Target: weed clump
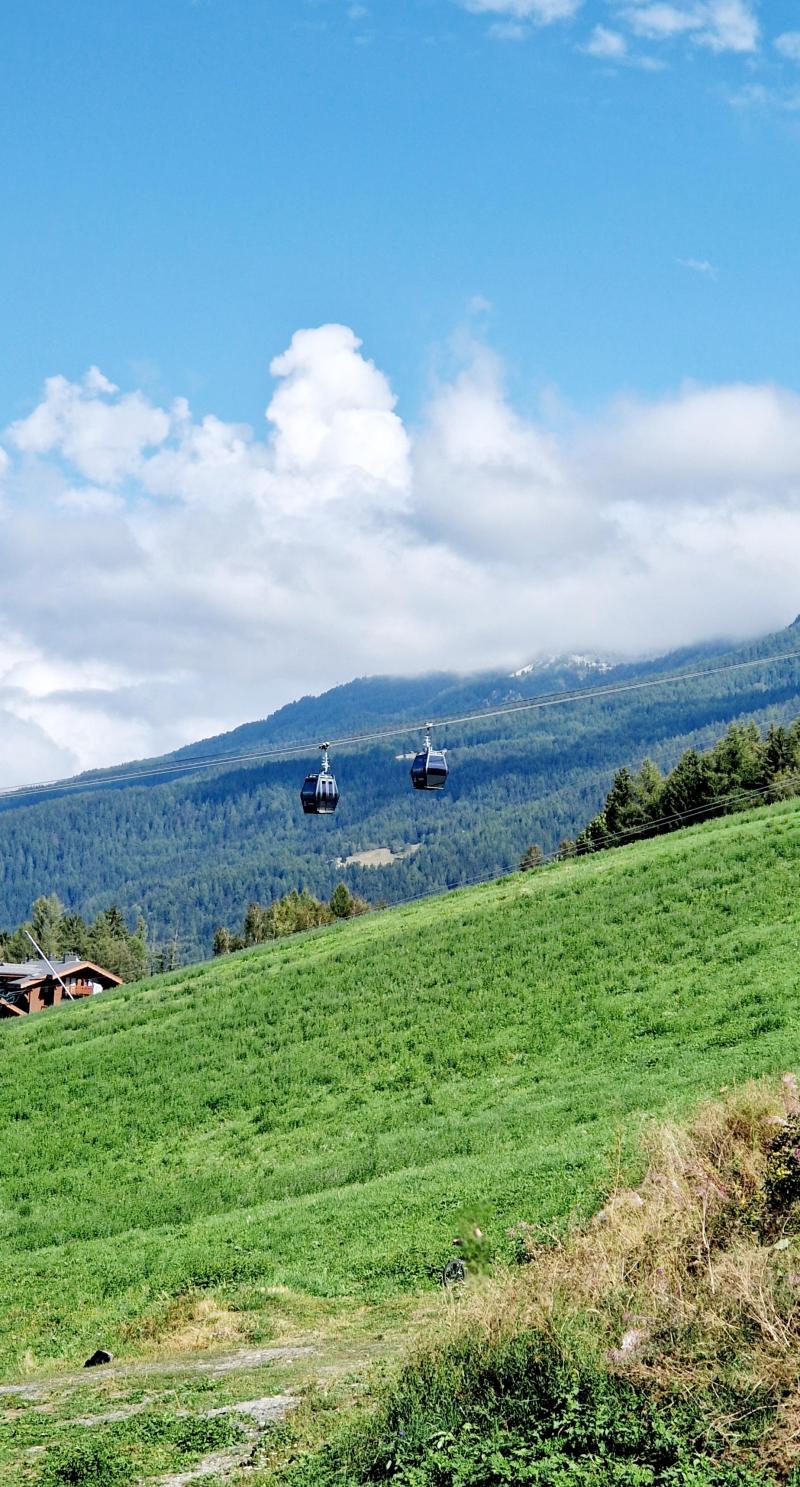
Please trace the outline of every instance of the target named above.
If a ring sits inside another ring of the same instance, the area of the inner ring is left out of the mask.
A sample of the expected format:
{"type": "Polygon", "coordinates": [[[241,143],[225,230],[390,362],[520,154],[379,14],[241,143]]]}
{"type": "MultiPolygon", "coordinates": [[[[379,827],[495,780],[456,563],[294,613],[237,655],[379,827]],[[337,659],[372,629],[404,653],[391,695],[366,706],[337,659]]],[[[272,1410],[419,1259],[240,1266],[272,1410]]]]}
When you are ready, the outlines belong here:
{"type": "Polygon", "coordinates": [[[197,1416],[146,1411],[97,1429],[83,1425],[69,1438],[47,1451],[36,1479],[36,1487],[127,1487],[131,1483],[151,1480],[154,1473],[172,1465],[189,1467],[205,1454],[239,1443],[243,1438],[241,1422],[226,1414],[197,1416]]]}
{"type": "Polygon", "coordinates": [[[133,1482],[136,1474],[132,1461],[121,1453],[113,1444],[88,1435],[58,1447],[49,1453],[39,1475],[37,1487],[124,1487],[133,1482]]]}

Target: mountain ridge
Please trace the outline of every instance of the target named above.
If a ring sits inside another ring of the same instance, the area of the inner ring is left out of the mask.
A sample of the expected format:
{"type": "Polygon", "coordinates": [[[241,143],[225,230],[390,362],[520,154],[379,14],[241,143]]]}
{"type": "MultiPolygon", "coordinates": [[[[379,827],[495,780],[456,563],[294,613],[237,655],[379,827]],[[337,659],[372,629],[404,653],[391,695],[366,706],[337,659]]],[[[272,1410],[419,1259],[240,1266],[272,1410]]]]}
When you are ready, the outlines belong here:
{"type": "Polygon", "coordinates": [[[434,671],[417,675],[380,674],[357,677],[318,693],[303,694],[266,715],[193,741],[167,753],[123,761],[107,768],[82,771],[71,779],[87,781],[133,768],[144,769],[216,753],[224,756],[252,746],[308,743],[312,750],[327,731],[398,725],[408,724],[410,732],[424,726],[429,708],[491,707],[552,691],[573,690],[576,685],[594,685],[600,671],[609,682],[684,668],[696,663],[762,646],[789,634],[794,625],[800,628],[800,616],[788,628],[740,643],[720,638],[636,658],[593,657],[581,654],[541,655],[514,672],[492,668],[475,671],[434,671]],[[523,682],[523,690],[510,689],[508,682],[523,682]]]}
{"type": "Polygon", "coordinates": [[[216,926],[239,922],[249,901],[267,902],[297,887],[327,898],[341,877],[361,896],[393,902],[510,870],[534,840],[547,851],[582,828],[601,805],[616,769],[651,755],[662,768],[671,767],[684,747],[709,747],[732,721],[753,718],[763,727],[800,715],[800,671],[794,657],[800,627],[796,624],[734,648],[707,643],[637,663],[624,662],[602,677],[603,686],[664,678],[664,686],[603,696],[594,672],[577,677],[574,668],[510,678],[506,670],[465,677],[442,672],[425,678],[363,678],[288,705],[269,716],[137,765],[142,777],[93,788],[91,774],[79,778],[86,790],[56,788],[31,802],[0,801],[0,922],[9,927],[27,917],[34,897],[56,891],[69,908],[90,917],[115,902],[129,918],[143,913],[156,943],[178,940],[183,960],[208,955],[216,926]],[[560,692],[579,693],[566,705],[467,722],[443,731],[452,773],[442,797],[421,799],[409,788],[407,762],[396,757],[412,749],[426,717],[486,713],[508,701],[530,700],[560,692]],[[319,739],[390,727],[399,729],[397,739],[336,751],[331,759],[343,794],[334,819],[302,818],[297,798],[303,775],[316,759],[319,739]],[[227,754],[300,744],[308,739],[308,757],[226,763],[227,754]],[[362,854],[386,849],[394,858],[413,842],[421,850],[381,868],[359,865],[362,854]],[[716,676],[680,681],[680,673],[724,667],[716,676]],[[219,767],[191,769],[191,759],[216,755],[219,767]],[[728,669],[753,659],[764,667],[728,669]]]}

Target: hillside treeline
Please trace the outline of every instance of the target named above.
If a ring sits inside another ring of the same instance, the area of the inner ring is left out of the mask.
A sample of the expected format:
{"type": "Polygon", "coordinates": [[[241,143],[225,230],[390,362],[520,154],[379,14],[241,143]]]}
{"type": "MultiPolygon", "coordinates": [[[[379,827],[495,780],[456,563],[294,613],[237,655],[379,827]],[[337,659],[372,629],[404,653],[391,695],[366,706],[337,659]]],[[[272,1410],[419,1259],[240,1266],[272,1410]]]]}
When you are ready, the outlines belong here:
{"type": "Polygon", "coordinates": [[[67,911],[56,894],[39,897],[33,904],[30,919],[13,930],[0,931],[0,961],[13,963],[26,962],[35,957],[35,952],[25,933],[26,928],[49,959],[60,959],[75,954],[118,975],[125,981],[134,981],[146,975],[151,963],[144,920],[139,919],[131,931],[118,907],[113,906],[97,914],[93,920],[87,921],[79,914],[67,911]]]}
{"type": "MultiPolygon", "coordinates": [[[[153,939],[183,963],[209,956],[216,926],[239,926],[247,903],[269,904],[303,888],[326,903],[342,877],[353,895],[396,902],[515,869],[528,843],[538,841],[547,855],[581,830],[605,798],[620,765],[634,770],[645,755],[668,772],[687,748],[705,750],[730,722],[789,723],[800,711],[797,664],[773,659],[800,644],[800,627],[749,647],[716,655],[686,653],[644,666],[622,666],[600,677],[602,687],[724,661],[725,672],[646,690],[580,700],[568,706],[465,723],[443,735],[452,768],[446,791],[432,799],[410,789],[408,758],[420,735],[332,755],[342,797],[335,818],[303,817],[298,798],[302,777],[317,756],[314,742],[306,759],[220,768],[193,778],[163,778],[41,798],[30,804],[0,800],[0,897],[7,923],[20,923],[37,895],[54,893],[88,921],[116,903],[130,924],[141,914],[153,939]],[[394,852],[418,843],[421,850],[385,868],[336,865],[370,848],[387,847],[394,852]],[[764,660],[754,671],[732,669],[728,663],[757,654],[764,660]]],[[[253,749],[310,733],[313,739],[352,731],[359,723],[396,722],[398,717],[452,715],[531,698],[537,691],[593,686],[597,677],[577,678],[574,672],[519,678],[376,680],[353,683],[202,746],[253,749]]]]}
{"type": "Polygon", "coordinates": [[[241,932],[232,932],[224,925],[215,931],[213,947],[215,957],[307,930],[332,924],[337,920],[353,918],[369,912],[372,906],[359,896],[351,894],[345,883],[339,883],[328,901],[318,900],[306,890],[299,893],[295,890],[270,904],[251,903],[246,912],[241,932]]]}
{"type": "Polygon", "coordinates": [[[598,850],[638,837],[654,836],[737,809],[744,809],[761,798],[769,802],[800,794],[800,718],[788,726],[771,724],[763,735],[755,722],[732,725],[710,750],[686,749],[673,769],[663,776],[654,760],[647,758],[636,772],[624,767],[617,771],[604,805],[573,842],[566,840],[561,844],[561,856],[598,850]]]}

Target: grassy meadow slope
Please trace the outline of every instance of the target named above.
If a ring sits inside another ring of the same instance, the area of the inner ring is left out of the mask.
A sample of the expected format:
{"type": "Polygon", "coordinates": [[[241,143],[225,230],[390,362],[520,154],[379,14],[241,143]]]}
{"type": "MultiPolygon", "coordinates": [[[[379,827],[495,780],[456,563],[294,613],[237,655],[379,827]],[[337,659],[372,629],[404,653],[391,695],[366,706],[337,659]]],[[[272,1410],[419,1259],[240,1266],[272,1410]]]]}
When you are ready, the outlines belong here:
{"type": "Polygon", "coordinates": [[[478,1213],[501,1255],[515,1220],[557,1224],[592,1209],[615,1164],[631,1160],[640,1117],[680,1108],[723,1085],[800,1062],[800,908],[800,805],[792,801],[652,841],[378,915],[104,995],[89,1004],[1,1027],[0,1330],[4,1368],[38,1368],[53,1360],[79,1361],[97,1342],[129,1355],[151,1346],[183,1297],[201,1292],[247,1317],[251,1336],[265,1338],[311,1303],[344,1311],[353,1301],[391,1303],[430,1284],[429,1266],[444,1262],[461,1216],[478,1213]]]}

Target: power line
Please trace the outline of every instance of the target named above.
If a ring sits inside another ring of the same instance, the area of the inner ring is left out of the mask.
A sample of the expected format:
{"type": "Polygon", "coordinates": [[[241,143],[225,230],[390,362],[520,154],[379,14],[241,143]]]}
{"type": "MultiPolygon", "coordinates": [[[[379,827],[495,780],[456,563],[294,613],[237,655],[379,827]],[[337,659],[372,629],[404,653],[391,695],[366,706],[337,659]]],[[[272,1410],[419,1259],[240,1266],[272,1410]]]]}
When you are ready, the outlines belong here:
{"type": "MultiPolygon", "coordinates": [[[[710,819],[720,819],[725,807],[768,795],[774,788],[774,784],[761,787],[756,787],[713,798],[701,805],[644,822],[637,826],[615,833],[609,833],[599,846],[575,852],[564,858],[560,848],[543,855],[538,868],[560,861],[594,858],[615,845],[631,845],[632,841],[661,826],[690,820],[704,813],[716,812],[710,819]]],[[[489,886],[524,871],[518,868],[508,868],[493,875],[480,874],[409,895],[370,912],[381,914],[477,886],[489,886]]],[[[280,940],[292,941],[296,939],[321,936],[337,926],[326,924],[260,943],[261,946],[276,943],[280,940]]],[[[782,776],[782,784],[800,787],[800,774],[782,776]]],[[[259,948],[259,944],[245,947],[249,950],[259,948]]]]}
{"type": "MultiPolygon", "coordinates": [[[[62,793],[93,790],[104,786],[197,772],[202,770],[235,766],[294,757],[312,752],[313,744],[308,740],[234,754],[197,755],[186,759],[158,763],[145,768],[98,771],[91,775],[0,789],[0,800],[23,801],[56,791],[62,793]]],[[[497,707],[433,720],[430,726],[438,729],[555,707],[586,700],[594,700],[707,678],[751,668],[800,659],[800,651],[796,650],[771,656],[763,656],[713,667],[649,678],[592,689],[585,688],[547,694],[530,700],[511,703],[497,707]]],[[[368,732],[350,734],[330,741],[330,749],[350,748],[426,731],[428,724],[408,722],[368,732]]]]}
{"type": "MultiPolygon", "coordinates": [[[[739,805],[752,799],[767,796],[774,788],[774,783],[763,787],[753,787],[711,799],[701,805],[660,817],[650,819],[624,830],[607,834],[600,844],[563,856],[560,847],[543,855],[539,867],[559,861],[593,857],[616,845],[628,845],[637,839],[641,839],[662,826],[679,824],[710,812],[710,819],[720,819],[726,807],[739,805]]],[[[518,873],[521,869],[510,868],[491,876],[479,875],[401,899],[387,906],[387,910],[400,907],[467,887],[488,885],[518,873]]],[[[800,774],[782,776],[780,783],[800,789],[800,774]]]]}
{"type": "MultiPolygon", "coordinates": [[[[726,796],[716,797],[699,806],[646,821],[637,826],[607,836],[601,846],[583,851],[575,851],[574,859],[595,858],[612,845],[630,845],[632,839],[665,824],[689,820],[698,815],[719,808],[719,812],[711,819],[718,819],[725,806],[739,804],[746,800],[765,796],[774,789],[774,784],[730,793],[726,796]]],[[[478,875],[405,897],[372,912],[380,914],[477,886],[489,886],[511,876],[519,876],[521,869],[508,868],[492,876],[478,875]]],[[[291,941],[324,935],[336,926],[329,923],[260,943],[275,944],[280,940],[291,941]]],[[[542,856],[539,868],[562,860],[573,860],[572,854],[567,858],[562,857],[561,848],[542,856]]],[[[783,784],[800,788],[800,774],[781,777],[783,784]]],[[[151,971],[150,976],[176,974],[189,967],[184,964],[169,971],[151,971]]],[[[193,944],[192,938],[180,935],[178,943],[193,944]]],[[[261,947],[253,945],[244,948],[250,950],[261,947]]],[[[175,942],[170,939],[167,949],[175,942]]]]}

